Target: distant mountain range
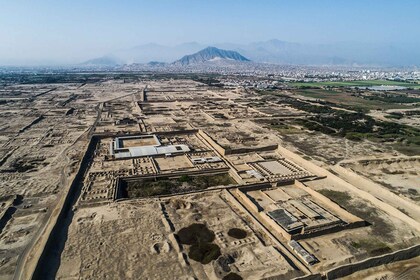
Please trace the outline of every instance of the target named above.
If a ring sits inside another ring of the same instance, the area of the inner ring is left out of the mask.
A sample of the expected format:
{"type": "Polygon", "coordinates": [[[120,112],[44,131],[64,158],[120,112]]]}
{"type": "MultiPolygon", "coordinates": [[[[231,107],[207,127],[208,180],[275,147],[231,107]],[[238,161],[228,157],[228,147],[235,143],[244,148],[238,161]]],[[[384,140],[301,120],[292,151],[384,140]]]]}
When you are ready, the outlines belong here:
{"type": "Polygon", "coordinates": [[[180,59],[172,63],[175,65],[179,65],[182,66],[196,64],[204,63],[208,62],[225,60],[238,61],[245,62],[250,60],[235,51],[227,50],[220,49],[215,47],[208,47],[193,54],[184,56],[180,59]]]}
{"type": "MultiPolygon", "coordinates": [[[[317,44],[303,43],[294,43],[274,39],[272,40],[247,44],[234,44],[230,43],[214,44],[214,47],[235,52],[241,56],[254,62],[261,63],[286,64],[297,65],[345,65],[352,66],[356,65],[377,66],[411,66],[420,65],[420,50],[411,45],[364,44],[356,43],[317,44]]],[[[117,51],[101,57],[85,62],[90,65],[96,64],[104,66],[138,63],[147,63],[151,61],[170,63],[176,61],[180,64],[193,62],[195,60],[199,61],[203,58],[212,53],[211,49],[201,54],[195,54],[208,46],[193,42],[172,46],[166,46],[152,43],[131,48],[117,51]]]]}
{"type": "Polygon", "coordinates": [[[102,57],[91,59],[82,63],[82,65],[87,66],[115,66],[120,64],[119,60],[116,58],[108,56],[104,56],[102,57]]]}
{"type": "MultiPolygon", "coordinates": [[[[214,47],[207,47],[193,54],[185,55],[181,58],[171,63],[168,63],[156,61],[150,61],[145,65],[152,67],[160,67],[169,65],[176,66],[187,66],[208,63],[216,63],[221,66],[223,63],[236,62],[246,62],[251,61],[237,52],[235,51],[225,50],[214,47]]],[[[90,66],[104,66],[102,67],[116,66],[121,64],[117,58],[109,56],[105,56],[98,58],[92,59],[85,62],[81,65],[90,66]]]]}

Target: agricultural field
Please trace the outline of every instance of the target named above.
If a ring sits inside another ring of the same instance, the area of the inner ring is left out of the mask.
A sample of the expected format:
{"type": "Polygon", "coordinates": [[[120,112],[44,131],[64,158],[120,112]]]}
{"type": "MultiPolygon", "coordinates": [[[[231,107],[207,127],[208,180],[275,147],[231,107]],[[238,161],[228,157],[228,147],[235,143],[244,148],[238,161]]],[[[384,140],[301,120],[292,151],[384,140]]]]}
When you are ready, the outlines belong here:
{"type": "Polygon", "coordinates": [[[371,94],[373,93],[358,93],[340,90],[310,89],[301,89],[292,92],[295,94],[310,98],[319,99],[352,109],[368,111],[366,110],[377,110],[400,109],[405,109],[420,106],[420,98],[410,97],[403,93],[371,94]],[[413,106],[412,103],[416,103],[418,104],[413,106]]]}
{"type": "Polygon", "coordinates": [[[316,82],[296,82],[288,83],[289,86],[298,87],[362,87],[379,86],[383,85],[388,86],[398,86],[410,88],[420,88],[420,83],[417,81],[412,83],[396,81],[386,80],[360,80],[358,81],[340,81],[334,82],[336,81],[316,82]]]}

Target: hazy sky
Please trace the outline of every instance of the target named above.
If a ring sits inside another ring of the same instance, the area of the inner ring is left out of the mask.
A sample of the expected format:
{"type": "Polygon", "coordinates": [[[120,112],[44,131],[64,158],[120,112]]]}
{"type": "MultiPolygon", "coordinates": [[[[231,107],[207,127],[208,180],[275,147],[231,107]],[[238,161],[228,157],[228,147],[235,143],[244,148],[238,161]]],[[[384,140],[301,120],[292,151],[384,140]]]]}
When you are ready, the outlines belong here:
{"type": "Polygon", "coordinates": [[[287,0],[257,0],[251,1],[241,0],[150,0],[146,1],[134,0],[109,1],[105,0],[48,0],[0,0],[0,64],[69,63],[75,63],[116,50],[152,42],[170,45],[194,41],[206,44],[227,42],[236,43],[244,43],[274,39],[296,42],[326,43],[347,41],[367,43],[402,43],[420,47],[420,0],[414,0],[287,0]]]}

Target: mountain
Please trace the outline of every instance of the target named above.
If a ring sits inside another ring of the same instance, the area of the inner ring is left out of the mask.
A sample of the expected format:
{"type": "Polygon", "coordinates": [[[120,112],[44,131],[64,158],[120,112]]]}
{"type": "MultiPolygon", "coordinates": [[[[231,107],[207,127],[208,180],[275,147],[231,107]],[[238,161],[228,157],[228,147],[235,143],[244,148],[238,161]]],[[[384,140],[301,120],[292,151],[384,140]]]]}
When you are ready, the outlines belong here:
{"type": "Polygon", "coordinates": [[[91,59],[82,63],[82,65],[87,66],[116,66],[120,64],[118,60],[118,59],[115,58],[110,56],[104,56],[102,57],[91,59]]]}
{"type": "MultiPolygon", "coordinates": [[[[156,61],[169,63],[189,53],[195,53],[192,55],[184,57],[177,62],[180,66],[183,63],[195,63],[208,58],[213,59],[212,55],[216,53],[218,49],[223,50],[231,50],[254,62],[277,64],[302,65],[341,65],[350,66],[354,65],[365,66],[409,66],[420,65],[420,49],[413,45],[405,44],[401,43],[397,45],[347,42],[342,42],[325,44],[307,43],[297,43],[284,41],[273,39],[274,40],[263,41],[246,44],[239,44],[227,43],[213,44],[214,49],[208,48],[201,50],[207,46],[196,42],[192,42],[171,46],[166,46],[153,43],[142,45],[127,49],[116,51],[106,56],[88,61],[90,65],[96,64],[109,66],[114,63],[120,64],[147,63],[150,61],[156,61]]],[[[213,58],[224,56],[220,53],[213,58]]],[[[224,63],[229,59],[223,59],[224,63]]]]}
{"type": "Polygon", "coordinates": [[[233,61],[246,62],[250,60],[243,56],[239,53],[235,51],[227,50],[220,49],[215,47],[208,47],[195,53],[190,55],[186,55],[177,61],[173,62],[173,64],[178,65],[183,65],[183,66],[187,65],[198,64],[207,62],[220,61],[233,61]]]}

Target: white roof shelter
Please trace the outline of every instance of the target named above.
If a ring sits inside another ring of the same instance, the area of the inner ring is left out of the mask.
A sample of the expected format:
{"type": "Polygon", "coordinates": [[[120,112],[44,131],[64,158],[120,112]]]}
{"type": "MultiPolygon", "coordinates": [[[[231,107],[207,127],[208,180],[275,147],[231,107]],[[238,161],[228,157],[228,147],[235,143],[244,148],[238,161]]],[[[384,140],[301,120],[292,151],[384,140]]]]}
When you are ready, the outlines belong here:
{"type": "MultiPolygon", "coordinates": [[[[111,143],[110,148],[110,154],[115,156],[115,158],[145,157],[147,156],[168,155],[180,153],[185,153],[190,151],[189,146],[181,144],[179,145],[168,145],[164,146],[159,144],[161,143],[157,140],[158,145],[137,146],[129,147],[124,147],[120,144],[119,140],[141,138],[137,136],[135,137],[125,137],[115,138],[113,142],[111,143]]],[[[153,134],[153,137],[157,138],[153,134]]]]}

